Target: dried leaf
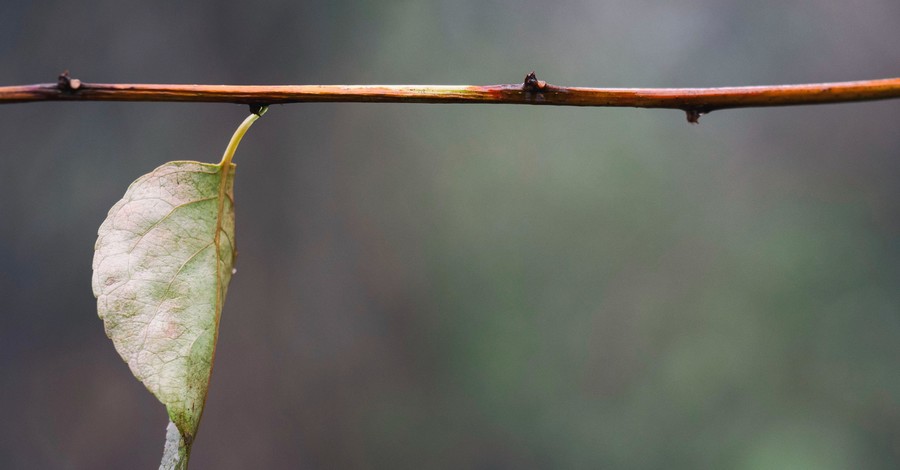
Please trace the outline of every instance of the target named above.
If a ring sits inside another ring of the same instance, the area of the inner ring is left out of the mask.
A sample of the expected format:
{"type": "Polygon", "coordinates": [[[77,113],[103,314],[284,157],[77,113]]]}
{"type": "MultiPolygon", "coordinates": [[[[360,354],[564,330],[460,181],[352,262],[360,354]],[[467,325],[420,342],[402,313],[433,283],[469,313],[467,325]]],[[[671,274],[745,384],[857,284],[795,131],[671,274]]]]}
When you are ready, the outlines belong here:
{"type": "Polygon", "coordinates": [[[171,422],[167,434],[161,469],[185,469],[201,418],[214,360],[219,321],[235,260],[233,183],[235,167],[231,159],[244,133],[263,111],[262,107],[243,122],[232,138],[219,165],[185,161],[168,162],[133,182],[121,200],[113,206],[99,229],[93,264],[93,291],[97,299],[98,313],[116,349],[135,375],[166,407],[171,422]]]}
{"type": "Polygon", "coordinates": [[[94,259],[93,291],[98,300],[98,312],[113,343],[136,377],[166,406],[171,419],[188,442],[195,435],[202,412],[213,362],[219,320],[234,262],[233,164],[229,164],[227,175],[219,165],[182,161],[166,163],[133,183],[119,202],[113,206],[99,230],[94,259]]]}

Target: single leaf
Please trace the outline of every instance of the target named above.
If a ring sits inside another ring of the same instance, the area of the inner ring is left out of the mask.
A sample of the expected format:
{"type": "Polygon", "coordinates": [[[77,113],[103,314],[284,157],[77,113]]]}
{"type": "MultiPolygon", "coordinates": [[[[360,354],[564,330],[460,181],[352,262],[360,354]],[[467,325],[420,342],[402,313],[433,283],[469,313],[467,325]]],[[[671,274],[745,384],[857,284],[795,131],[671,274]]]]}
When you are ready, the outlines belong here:
{"type": "Polygon", "coordinates": [[[182,161],[166,163],[133,183],[119,202],[114,205],[99,230],[94,259],[93,291],[98,300],[98,312],[114,345],[133,373],[166,406],[170,418],[189,444],[195,436],[205,401],[213,360],[219,320],[234,263],[233,163],[226,166],[182,161]]]}
{"type": "Polygon", "coordinates": [[[135,375],[166,407],[170,420],[161,469],[185,469],[202,414],[214,361],[219,322],[235,259],[233,185],[235,167],[231,160],[239,142],[252,123],[266,110],[262,107],[256,110],[236,130],[219,165],[180,160],[166,163],[131,184],[122,199],[113,206],[99,229],[93,264],[93,293],[97,297],[98,313],[115,347],[135,375]]]}

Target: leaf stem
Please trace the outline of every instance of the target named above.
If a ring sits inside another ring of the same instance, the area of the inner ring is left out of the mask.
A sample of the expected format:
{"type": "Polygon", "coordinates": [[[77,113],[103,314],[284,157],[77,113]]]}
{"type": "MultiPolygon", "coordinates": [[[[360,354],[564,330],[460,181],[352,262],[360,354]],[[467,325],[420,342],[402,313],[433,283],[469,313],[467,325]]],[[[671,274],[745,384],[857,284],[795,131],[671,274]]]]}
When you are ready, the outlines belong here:
{"type": "Polygon", "coordinates": [[[186,442],[175,424],[170,421],[167,427],[167,432],[163,455],[160,465],[159,470],[187,470],[191,449],[191,444],[186,442]]]}
{"type": "Polygon", "coordinates": [[[238,146],[243,137],[254,122],[265,113],[266,107],[262,107],[258,112],[256,111],[252,112],[240,125],[236,130],[230,140],[226,148],[219,166],[227,168],[227,167],[231,162],[238,146]]]}

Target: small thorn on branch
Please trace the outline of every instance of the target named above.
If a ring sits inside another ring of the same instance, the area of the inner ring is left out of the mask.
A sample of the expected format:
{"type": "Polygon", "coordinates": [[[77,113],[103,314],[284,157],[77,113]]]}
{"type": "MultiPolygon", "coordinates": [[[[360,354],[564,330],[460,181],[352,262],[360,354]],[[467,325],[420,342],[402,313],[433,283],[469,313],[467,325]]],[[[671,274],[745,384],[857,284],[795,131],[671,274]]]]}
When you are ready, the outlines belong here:
{"type": "Polygon", "coordinates": [[[701,116],[707,113],[697,109],[686,109],[685,112],[687,121],[692,124],[698,124],[701,116]]]}
{"type": "Polygon", "coordinates": [[[58,89],[63,92],[72,92],[76,91],[81,88],[81,80],[74,78],[70,78],[69,72],[70,71],[66,70],[58,76],[58,80],[57,85],[58,89]]]}
{"type": "Polygon", "coordinates": [[[538,93],[546,91],[548,85],[545,81],[537,79],[536,75],[534,71],[533,71],[526,75],[522,87],[523,91],[530,92],[538,92],[538,93]]]}

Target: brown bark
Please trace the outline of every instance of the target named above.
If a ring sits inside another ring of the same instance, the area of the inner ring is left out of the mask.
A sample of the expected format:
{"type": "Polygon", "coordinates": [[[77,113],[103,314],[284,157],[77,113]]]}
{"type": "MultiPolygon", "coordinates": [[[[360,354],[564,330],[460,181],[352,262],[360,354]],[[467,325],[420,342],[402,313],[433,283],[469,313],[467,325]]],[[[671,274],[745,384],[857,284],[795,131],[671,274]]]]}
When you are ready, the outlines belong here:
{"type": "Polygon", "coordinates": [[[845,82],[792,85],[710,88],[595,88],[555,86],[538,79],[532,74],[527,75],[524,83],[480,86],[412,85],[292,85],[270,86],[129,84],[86,83],[61,74],[58,83],[0,87],[0,104],[40,101],[134,101],[219,102],[256,105],[313,102],[445,103],[476,103],[657,108],[680,109],[686,112],[689,121],[695,122],[701,114],[728,108],[786,106],[851,102],[900,98],[900,78],[845,82]]]}

